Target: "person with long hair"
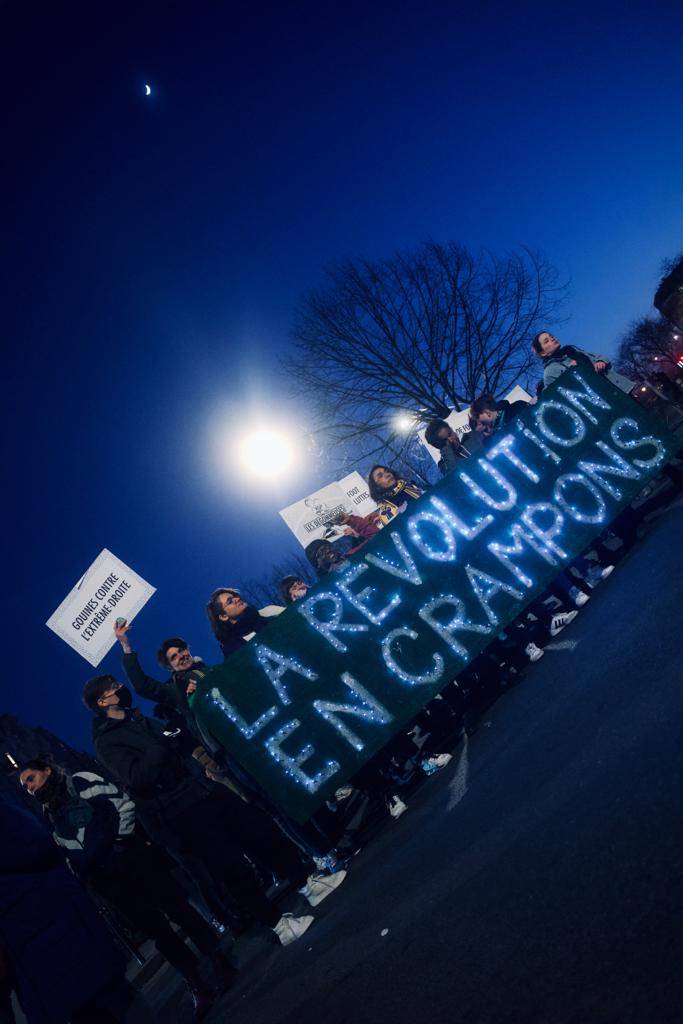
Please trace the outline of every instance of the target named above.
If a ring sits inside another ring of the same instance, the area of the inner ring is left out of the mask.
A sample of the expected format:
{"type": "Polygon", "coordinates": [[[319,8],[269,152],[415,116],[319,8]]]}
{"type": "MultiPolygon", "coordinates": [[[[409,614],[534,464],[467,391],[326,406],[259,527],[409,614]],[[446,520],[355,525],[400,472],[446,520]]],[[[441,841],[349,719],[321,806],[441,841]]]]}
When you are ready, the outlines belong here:
{"type": "Polygon", "coordinates": [[[211,629],[219,644],[225,658],[241,647],[257,633],[267,625],[269,618],[282,612],[284,607],[271,605],[258,609],[244,600],[236,588],[220,587],[213,592],[207,604],[207,615],[211,629]]]}
{"type": "Polygon", "coordinates": [[[395,469],[377,463],[371,469],[368,475],[368,485],[370,496],[378,505],[380,521],[383,525],[388,524],[398,514],[406,509],[409,504],[417,500],[425,491],[415,482],[406,479],[395,469]]]}

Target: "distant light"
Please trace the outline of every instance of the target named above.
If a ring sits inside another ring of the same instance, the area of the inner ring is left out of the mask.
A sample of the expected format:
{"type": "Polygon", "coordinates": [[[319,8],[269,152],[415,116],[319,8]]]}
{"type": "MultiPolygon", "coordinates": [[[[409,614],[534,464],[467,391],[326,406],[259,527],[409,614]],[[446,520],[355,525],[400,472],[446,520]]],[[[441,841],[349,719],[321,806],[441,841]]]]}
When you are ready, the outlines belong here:
{"type": "Polygon", "coordinates": [[[150,96],[152,91],[151,87],[149,84],[145,84],[144,88],[145,90],[145,94],[146,96],[150,96]]]}
{"type": "Polygon", "coordinates": [[[416,419],[414,415],[409,413],[400,413],[393,419],[393,425],[395,430],[401,433],[407,433],[415,427],[416,423],[416,419]]]}
{"type": "Polygon", "coordinates": [[[647,387],[646,386],[642,386],[640,390],[642,391],[640,392],[645,392],[647,391],[647,387]]]}
{"type": "Polygon", "coordinates": [[[673,340],[679,340],[680,336],[679,334],[673,334],[672,336],[673,340]]]}
{"type": "Polygon", "coordinates": [[[293,441],[285,432],[271,429],[258,429],[248,433],[238,441],[236,449],[237,458],[241,468],[251,476],[271,480],[282,476],[291,468],[294,461],[295,451],[293,441]]]}

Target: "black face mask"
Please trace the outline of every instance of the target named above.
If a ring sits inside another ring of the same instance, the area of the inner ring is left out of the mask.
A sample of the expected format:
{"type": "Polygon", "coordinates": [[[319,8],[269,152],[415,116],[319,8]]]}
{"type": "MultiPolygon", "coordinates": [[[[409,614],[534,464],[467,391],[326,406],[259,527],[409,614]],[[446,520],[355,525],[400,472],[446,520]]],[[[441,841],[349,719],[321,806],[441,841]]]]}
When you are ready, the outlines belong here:
{"type": "Polygon", "coordinates": [[[43,806],[47,805],[59,803],[65,789],[64,780],[62,774],[53,769],[41,788],[35,792],[34,796],[43,806]]]}
{"type": "Polygon", "coordinates": [[[122,684],[117,691],[119,702],[118,706],[123,709],[131,709],[133,701],[133,696],[129,688],[122,684]]]}

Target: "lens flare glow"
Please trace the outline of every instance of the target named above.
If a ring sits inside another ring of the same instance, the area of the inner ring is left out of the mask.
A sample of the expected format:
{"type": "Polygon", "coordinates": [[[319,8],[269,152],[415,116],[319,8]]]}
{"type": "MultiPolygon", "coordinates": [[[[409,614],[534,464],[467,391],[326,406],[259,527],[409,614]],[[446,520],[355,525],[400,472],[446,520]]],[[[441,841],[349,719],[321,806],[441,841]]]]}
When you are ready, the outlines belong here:
{"type": "Polygon", "coordinates": [[[284,476],[293,466],[295,454],[294,444],[286,433],[269,429],[258,429],[249,432],[238,442],[236,453],[240,468],[253,477],[270,480],[284,476]]]}
{"type": "Polygon", "coordinates": [[[414,414],[406,413],[398,413],[393,420],[393,426],[396,431],[400,433],[409,433],[416,425],[416,419],[414,414]]]}

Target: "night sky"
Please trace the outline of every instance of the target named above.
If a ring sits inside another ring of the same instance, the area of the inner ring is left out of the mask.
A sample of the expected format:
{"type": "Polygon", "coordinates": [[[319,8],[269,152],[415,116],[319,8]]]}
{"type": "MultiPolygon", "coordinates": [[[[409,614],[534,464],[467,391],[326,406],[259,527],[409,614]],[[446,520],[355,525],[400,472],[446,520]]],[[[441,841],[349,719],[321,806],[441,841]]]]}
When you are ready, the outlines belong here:
{"type": "MultiPolygon", "coordinates": [[[[631,318],[651,312],[661,261],[683,249],[683,140],[680,130],[682,8],[678,2],[557,5],[540,4],[382,3],[74,3],[21,0],[0,5],[3,169],[6,173],[2,204],[5,484],[5,657],[4,709],[50,729],[78,747],[89,747],[90,717],[80,703],[82,684],[95,671],[43,624],[103,547],[109,548],[159,589],[136,623],[133,640],[150,672],[159,640],[178,633],[211,663],[219,658],[203,609],[212,588],[262,573],[296,546],[277,510],[336,477],[333,454],[305,455],[306,403],[291,400],[277,357],[287,350],[293,308],[304,290],[321,282],[321,267],[349,255],[380,257],[432,238],[502,253],[521,243],[542,250],[572,284],[562,339],[609,355],[631,318]],[[286,420],[301,434],[302,464],[284,483],[257,485],[222,464],[220,452],[253,418],[286,420]]],[[[119,672],[116,648],[96,671],[119,672]]]]}

